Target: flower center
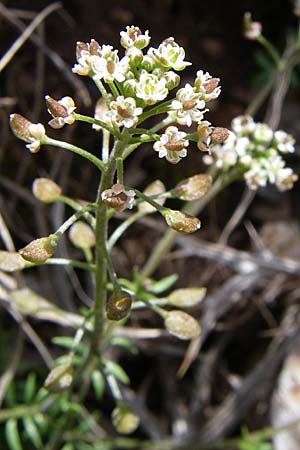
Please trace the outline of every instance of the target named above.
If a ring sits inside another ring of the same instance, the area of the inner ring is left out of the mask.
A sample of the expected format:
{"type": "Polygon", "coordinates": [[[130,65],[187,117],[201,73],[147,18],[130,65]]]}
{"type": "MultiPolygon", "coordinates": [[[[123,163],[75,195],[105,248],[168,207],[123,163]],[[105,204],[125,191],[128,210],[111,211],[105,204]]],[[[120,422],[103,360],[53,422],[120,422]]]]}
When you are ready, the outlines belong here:
{"type": "Polygon", "coordinates": [[[185,148],[186,146],[186,141],[184,140],[172,140],[165,144],[165,148],[169,151],[173,151],[178,152],[185,148]]]}

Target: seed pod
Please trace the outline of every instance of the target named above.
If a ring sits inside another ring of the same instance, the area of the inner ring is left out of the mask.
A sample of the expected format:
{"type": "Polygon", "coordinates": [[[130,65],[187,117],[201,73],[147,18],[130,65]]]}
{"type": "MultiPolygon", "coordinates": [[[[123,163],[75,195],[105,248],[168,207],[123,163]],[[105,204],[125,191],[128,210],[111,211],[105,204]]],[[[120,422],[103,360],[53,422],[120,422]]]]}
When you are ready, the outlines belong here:
{"type": "Polygon", "coordinates": [[[91,227],[89,225],[82,221],[78,221],[72,225],[69,232],[69,237],[74,246],[79,248],[82,249],[86,249],[90,248],[94,246],[96,242],[95,238],[95,234],[91,227]]]}
{"type": "Polygon", "coordinates": [[[48,259],[54,254],[57,246],[58,241],[58,237],[53,234],[52,235],[34,240],[22,249],[19,250],[19,254],[26,260],[33,263],[38,264],[44,263],[48,259]]]}
{"type": "Polygon", "coordinates": [[[203,197],[207,194],[211,187],[212,183],[212,177],[207,174],[198,174],[184,180],[177,185],[171,192],[174,196],[178,197],[183,200],[190,201],[199,199],[203,197]]]}
{"type": "Polygon", "coordinates": [[[182,311],[177,310],[173,310],[166,313],[165,320],[165,326],[169,333],[179,338],[180,339],[187,340],[195,338],[200,335],[201,329],[199,323],[190,315],[182,311]]]}
{"type": "Polygon", "coordinates": [[[51,203],[53,202],[61,195],[62,191],[59,185],[58,185],[53,181],[51,179],[45,178],[38,178],[34,180],[32,188],[33,193],[35,197],[39,200],[44,203],[51,203]]]}
{"type": "Polygon", "coordinates": [[[229,131],[227,128],[221,127],[215,127],[212,132],[210,136],[211,140],[211,145],[221,144],[225,142],[229,135],[229,131]]]}
{"type": "Polygon", "coordinates": [[[195,287],[193,288],[186,288],[178,289],[174,290],[171,294],[166,297],[169,303],[179,307],[192,307],[200,303],[203,299],[206,293],[206,287],[195,287]]]}
{"type": "Polygon", "coordinates": [[[201,228],[201,223],[199,219],[195,217],[188,215],[176,210],[167,209],[162,213],[168,225],[169,226],[176,231],[188,234],[192,233],[196,231],[201,228]]]}
{"type": "Polygon", "coordinates": [[[123,291],[114,292],[107,302],[106,307],[106,313],[108,319],[114,321],[118,321],[126,317],[130,311],[131,307],[132,301],[131,297],[123,291]]]}
{"type": "MultiPolygon", "coordinates": [[[[166,192],[165,185],[159,180],[155,180],[155,181],[148,185],[144,191],[143,192],[145,195],[150,196],[156,195],[162,193],[166,192]]],[[[147,213],[151,213],[156,211],[156,210],[153,206],[146,202],[142,202],[138,205],[138,209],[140,212],[147,213]]],[[[164,205],[166,199],[164,198],[159,198],[155,199],[155,203],[156,202],[162,206],[164,205]]]]}
{"type": "Polygon", "coordinates": [[[33,123],[21,115],[15,113],[10,115],[10,126],[15,136],[20,139],[26,142],[30,142],[30,135],[31,137],[30,129],[30,125],[33,123]]]}
{"type": "Polygon", "coordinates": [[[5,272],[13,272],[18,270],[22,270],[25,266],[26,264],[24,260],[19,253],[15,252],[9,252],[4,250],[0,250],[0,270],[1,270],[5,272]]]}
{"type": "Polygon", "coordinates": [[[132,190],[126,190],[122,183],[115,184],[109,189],[104,190],[101,194],[101,198],[104,203],[108,206],[116,210],[116,211],[120,211],[126,208],[132,209],[135,195],[135,192],[132,190]]]}
{"type": "Polygon", "coordinates": [[[65,363],[52,369],[46,379],[44,383],[44,387],[50,392],[56,393],[61,392],[68,388],[72,384],[73,378],[73,367],[71,366],[71,362],[70,360],[65,363]]]}
{"type": "Polygon", "coordinates": [[[133,433],[138,427],[140,421],[138,416],[132,411],[124,405],[116,406],[112,412],[112,422],[115,428],[118,433],[127,434],[133,433]]]}

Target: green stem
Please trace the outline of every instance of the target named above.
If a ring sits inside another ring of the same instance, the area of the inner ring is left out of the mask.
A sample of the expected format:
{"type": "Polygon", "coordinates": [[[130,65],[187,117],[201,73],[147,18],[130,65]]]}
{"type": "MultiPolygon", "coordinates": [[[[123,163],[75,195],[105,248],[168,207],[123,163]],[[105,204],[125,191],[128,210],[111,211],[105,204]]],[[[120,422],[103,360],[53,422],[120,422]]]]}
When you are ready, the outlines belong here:
{"type": "MultiPolygon", "coordinates": [[[[154,248],[141,273],[142,278],[144,279],[152,275],[161,262],[164,255],[170,250],[179,233],[172,229],[168,229],[160,240],[154,248]]],[[[183,209],[183,212],[193,215],[198,215],[211,199],[215,197],[224,187],[223,179],[220,176],[215,182],[212,187],[208,194],[199,200],[187,203],[183,209]]]]}
{"type": "Polygon", "coordinates": [[[93,78],[93,80],[100,92],[105,101],[106,105],[109,106],[111,101],[110,95],[106,90],[102,82],[99,80],[93,78]]]}
{"type": "Polygon", "coordinates": [[[49,145],[65,149],[79,155],[93,163],[100,171],[103,171],[105,166],[103,162],[92,154],[85,150],[74,145],[61,141],[50,138],[48,136],[44,136],[41,142],[44,145],[49,145]]]}
{"type": "Polygon", "coordinates": [[[126,142],[116,141],[110,157],[110,159],[102,175],[98,190],[97,198],[96,221],[96,244],[95,261],[96,265],[95,276],[95,293],[94,316],[94,331],[91,338],[91,345],[94,353],[98,353],[103,335],[104,325],[104,317],[106,297],[107,265],[105,244],[107,240],[107,210],[108,208],[101,198],[101,193],[112,185],[116,169],[116,158],[121,155],[126,142]]]}
{"type": "MultiPolygon", "coordinates": [[[[80,261],[73,260],[65,258],[50,258],[43,263],[43,265],[59,265],[68,266],[76,268],[85,269],[83,270],[93,271],[95,268],[94,264],[89,263],[80,261]]],[[[31,265],[27,267],[33,267],[32,263],[31,265]]]]}
{"type": "Polygon", "coordinates": [[[107,122],[102,121],[102,120],[76,113],[73,113],[73,115],[77,121],[80,121],[88,123],[97,125],[104,129],[108,131],[119,138],[121,135],[121,133],[116,129],[106,123],[107,122]]]}
{"type": "MultiPolygon", "coordinates": [[[[75,200],[63,195],[61,195],[56,198],[56,201],[60,201],[69,206],[76,211],[78,211],[82,209],[82,205],[79,202],[75,201],[75,200]]],[[[92,227],[94,230],[95,226],[95,219],[89,212],[85,212],[83,216],[92,227]]]]}
{"type": "Polygon", "coordinates": [[[93,205],[86,205],[88,206],[82,208],[75,213],[66,221],[60,226],[54,234],[58,236],[59,237],[63,234],[82,216],[93,208],[93,205]]]}
{"type": "Polygon", "coordinates": [[[137,196],[144,201],[145,201],[154,207],[157,211],[161,213],[166,210],[168,209],[164,207],[155,201],[150,197],[146,195],[140,191],[136,189],[133,189],[137,196]]]}
{"type": "Polygon", "coordinates": [[[281,60],[280,55],[276,49],[263,35],[259,35],[256,40],[263,46],[264,46],[267,51],[274,61],[277,67],[280,68],[281,64],[281,60]]]}
{"type": "Polygon", "coordinates": [[[123,222],[122,222],[120,226],[116,228],[109,238],[107,247],[109,252],[113,248],[116,243],[124,233],[135,221],[144,216],[144,212],[137,211],[136,213],[132,214],[123,222]]]}
{"type": "Polygon", "coordinates": [[[116,157],[117,171],[117,182],[121,184],[125,183],[124,182],[124,170],[123,159],[122,157],[118,157],[117,159],[116,157]]]}
{"type": "Polygon", "coordinates": [[[169,99],[162,103],[161,103],[146,111],[141,115],[138,124],[142,123],[143,121],[152,116],[155,115],[167,112],[169,107],[174,99],[169,99]]]}
{"type": "Polygon", "coordinates": [[[106,131],[108,130],[103,129],[102,146],[102,159],[104,163],[107,163],[109,159],[110,141],[110,132],[106,131]]]}

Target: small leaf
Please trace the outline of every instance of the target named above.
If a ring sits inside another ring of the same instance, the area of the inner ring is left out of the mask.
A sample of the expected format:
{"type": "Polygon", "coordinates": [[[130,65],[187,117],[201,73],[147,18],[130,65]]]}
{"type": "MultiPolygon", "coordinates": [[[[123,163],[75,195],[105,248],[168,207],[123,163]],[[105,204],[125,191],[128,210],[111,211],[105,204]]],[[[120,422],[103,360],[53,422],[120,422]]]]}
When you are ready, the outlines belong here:
{"type": "Polygon", "coordinates": [[[133,354],[137,354],[138,353],[138,349],[132,342],[132,341],[127,338],[120,336],[112,336],[110,342],[112,346],[118,346],[124,348],[133,354]]]}
{"type": "Polygon", "coordinates": [[[5,399],[6,403],[9,407],[12,407],[16,405],[16,389],[15,384],[12,379],[12,381],[9,384],[8,389],[7,387],[5,399]]]}
{"type": "MultiPolygon", "coordinates": [[[[67,349],[71,350],[73,345],[74,338],[69,336],[56,336],[58,337],[54,337],[52,340],[53,343],[67,349]]],[[[79,343],[76,348],[78,352],[83,353],[84,351],[84,345],[81,343],[79,343]]]]}
{"type": "Polygon", "coordinates": [[[11,450],[23,450],[20,438],[16,419],[11,418],[6,422],[5,427],[5,434],[7,443],[10,449],[11,450]]]}
{"type": "Polygon", "coordinates": [[[102,397],[104,392],[105,386],[105,382],[104,378],[102,374],[99,370],[94,370],[92,374],[92,384],[97,398],[99,401],[102,397]]]}
{"type": "Polygon", "coordinates": [[[167,290],[177,281],[178,277],[178,275],[177,274],[173,274],[156,281],[152,281],[150,291],[154,293],[155,294],[159,294],[167,290]]]}
{"type": "Polygon", "coordinates": [[[113,361],[109,360],[105,360],[105,367],[108,373],[112,374],[117,380],[123,383],[128,385],[130,384],[130,380],[128,376],[122,367],[117,363],[113,361]]]}
{"type": "Polygon", "coordinates": [[[36,391],[36,374],[32,372],[27,376],[24,389],[24,394],[23,398],[25,403],[30,403],[32,400],[36,391]]]}
{"type": "Polygon", "coordinates": [[[41,449],[43,444],[40,436],[39,431],[36,425],[30,416],[26,416],[24,417],[23,418],[23,422],[24,428],[26,432],[27,437],[29,438],[32,443],[37,449],[41,449]]]}

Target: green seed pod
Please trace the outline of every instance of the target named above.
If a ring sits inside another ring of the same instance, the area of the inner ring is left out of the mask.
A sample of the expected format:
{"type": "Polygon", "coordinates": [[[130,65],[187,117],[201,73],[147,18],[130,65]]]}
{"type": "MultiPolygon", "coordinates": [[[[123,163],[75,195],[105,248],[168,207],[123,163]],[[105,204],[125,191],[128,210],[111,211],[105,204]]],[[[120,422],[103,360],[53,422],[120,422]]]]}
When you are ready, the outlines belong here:
{"type": "Polygon", "coordinates": [[[184,180],[175,187],[171,192],[174,196],[178,197],[183,200],[190,201],[199,199],[203,197],[207,194],[211,187],[212,183],[212,177],[207,174],[198,174],[184,180]]]}
{"type": "Polygon", "coordinates": [[[120,405],[113,409],[112,416],[112,422],[115,428],[118,433],[127,434],[133,433],[138,427],[140,422],[139,417],[135,414],[128,408],[124,405],[120,405]]]}
{"type": "Polygon", "coordinates": [[[166,297],[169,303],[179,307],[185,308],[188,307],[192,307],[200,303],[203,299],[206,293],[206,287],[195,287],[193,288],[186,288],[178,289],[174,290],[171,294],[166,297]]]}
{"type": "Polygon", "coordinates": [[[35,197],[39,200],[44,203],[51,203],[53,202],[61,195],[62,191],[59,185],[58,185],[53,181],[51,179],[45,178],[38,178],[34,180],[32,188],[33,193],[35,197]]]}
{"type": "Polygon", "coordinates": [[[50,392],[56,393],[61,392],[68,388],[72,384],[73,378],[73,370],[70,359],[69,361],[59,366],[58,366],[51,370],[44,383],[44,387],[50,392]]]}
{"type": "Polygon", "coordinates": [[[168,225],[169,226],[176,231],[188,234],[192,233],[196,231],[201,228],[201,223],[199,219],[195,217],[185,214],[180,211],[176,210],[167,209],[162,213],[168,225]]]}
{"type": "Polygon", "coordinates": [[[89,225],[82,221],[78,221],[72,225],[69,232],[69,237],[74,246],[79,248],[81,249],[85,249],[92,248],[95,244],[96,240],[95,239],[95,234],[93,230],[89,225]]]}
{"type": "Polygon", "coordinates": [[[195,338],[200,335],[201,329],[199,323],[190,315],[182,311],[178,310],[167,311],[165,318],[165,326],[169,333],[175,336],[180,339],[187,340],[195,338]]]}
{"type": "Polygon", "coordinates": [[[126,317],[130,311],[132,302],[132,300],[130,296],[124,292],[120,291],[116,291],[118,292],[114,292],[107,302],[106,307],[106,313],[108,319],[114,321],[118,321],[126,317]]]}
{"type": "Polygon", "coordinates": [[[57,246],[58,241],[58,237],[53,234],[46,237],[40,238],[33,241],[23,248],[19,250],[19,254],[26,260],[33,263],[38,264],[44,263],[48,259],[54,254],[57,246]]]}
{"type": "Polygon", "coordinates": [[[26,264],[24,260],[19,253],[15,252],[9,252],[4,250],[0,250],[0,270],[1,270],[5,272],[13,272],[18,270],[22,270],[25,266],[26,264]]]}

